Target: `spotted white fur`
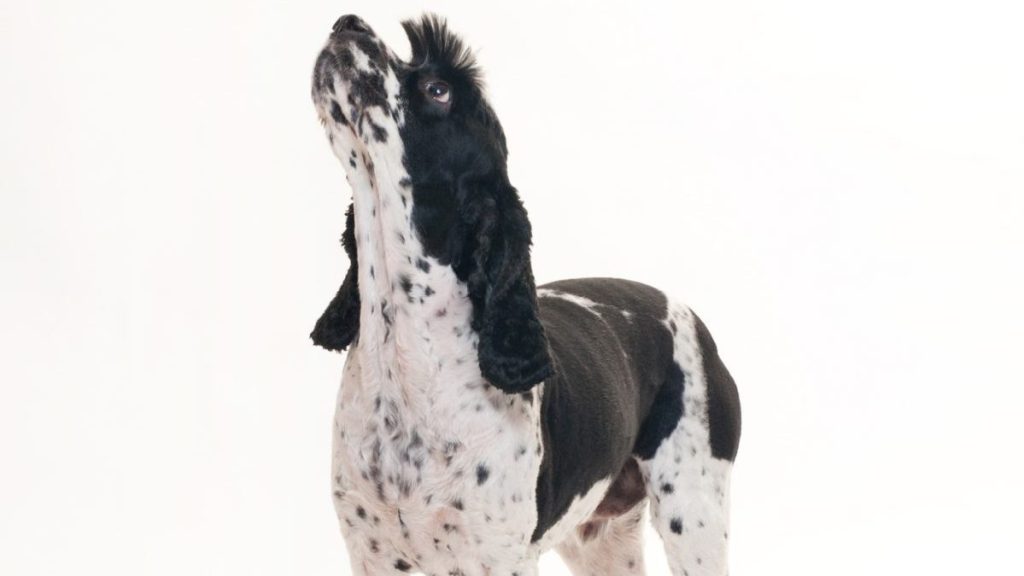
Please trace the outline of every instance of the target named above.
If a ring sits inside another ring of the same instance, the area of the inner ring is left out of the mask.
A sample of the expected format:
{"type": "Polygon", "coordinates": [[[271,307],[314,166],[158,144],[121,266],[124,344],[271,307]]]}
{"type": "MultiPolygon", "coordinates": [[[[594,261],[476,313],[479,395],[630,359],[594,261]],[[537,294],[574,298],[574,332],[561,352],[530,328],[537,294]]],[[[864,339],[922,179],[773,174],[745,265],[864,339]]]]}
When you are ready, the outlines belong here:
{"type": "Polygon", "coordinates": [[[674,339],[674,358],[684,373],[683,416],[674,432],[660,445],[652,460],[640,460],[640,468],[647,486],[653,524],[664,542],[669,563],[674,575],[691,576],[717,576],[728,574],[727,549],[729,522],[729,485],[732,462],[712,457],[708,417],[708,389],[702,362],[702,352],[698,342],[694,315],[690,309],[680,304],[670,304],[666,327],[676,326],[677,333],[674,339]]]}

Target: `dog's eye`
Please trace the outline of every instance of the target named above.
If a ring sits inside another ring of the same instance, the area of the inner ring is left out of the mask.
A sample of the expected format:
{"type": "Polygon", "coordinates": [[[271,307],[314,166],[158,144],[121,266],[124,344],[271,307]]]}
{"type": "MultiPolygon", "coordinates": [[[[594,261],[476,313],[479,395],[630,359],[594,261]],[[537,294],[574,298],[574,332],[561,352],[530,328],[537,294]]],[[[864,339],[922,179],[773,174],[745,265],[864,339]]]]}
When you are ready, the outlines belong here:
{"type": "Polygon", "coordinates": [[[434,100],[439,103],[445,104],[449,103],[451,97],[450,88],[448,84],[442,81],[430,81],[425,84],[424,87],[425,92],[434,100]]]}

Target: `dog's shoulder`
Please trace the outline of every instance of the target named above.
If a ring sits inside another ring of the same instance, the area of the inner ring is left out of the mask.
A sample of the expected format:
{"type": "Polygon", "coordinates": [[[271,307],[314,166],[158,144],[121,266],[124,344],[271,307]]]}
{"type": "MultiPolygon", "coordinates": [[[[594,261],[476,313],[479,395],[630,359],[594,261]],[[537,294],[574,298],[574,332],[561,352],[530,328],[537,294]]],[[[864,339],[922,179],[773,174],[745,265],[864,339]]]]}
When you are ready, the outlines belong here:
{"type": "Polygon", "coordinates": [[[634,372],[633,376],[645,380],[642,372],[649,368],[662,365],[672,354],[672,336],[669,326],[669,300],[662,291],[642,283],[614,278],[578,278],[549,283],[537,288],[539,315],[555,355],[562,356],[563,349],[572,349],[577,357],[593,357],[586,359],[603,367],[602,373],[613,375],[617,363],[634,372]]]}

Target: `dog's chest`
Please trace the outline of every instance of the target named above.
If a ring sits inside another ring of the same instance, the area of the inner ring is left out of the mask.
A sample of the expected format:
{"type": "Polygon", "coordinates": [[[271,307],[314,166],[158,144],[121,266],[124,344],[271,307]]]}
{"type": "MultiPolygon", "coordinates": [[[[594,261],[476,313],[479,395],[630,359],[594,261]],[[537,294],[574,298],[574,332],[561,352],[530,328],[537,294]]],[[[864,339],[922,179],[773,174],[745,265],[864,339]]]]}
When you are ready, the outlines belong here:
{"type": "MultiPolygon", "coordinates": [[[[434,363],[429,371],[382,362],[360,346],[349,353],[336,413],[334,440],[334,500],[349,546],[364,546],[371,555],[390,556],[390,565],[407,563],[421,571],[447,573],[469,561],[485,566],[507,562],[503,555],[528,543],[536,521],[535,484],[542,454],[539,423],[539,388],[528,395],[507,395],[483,382],[474,357],[461,358],[459,353],[431,357],[434,363]],[[411,377],[423,378],[430,373],[430,381],[410,386],[395,386],[393,380],[411,377]]],[[[449,346],[455,351],[465,346],[449,346]]]]}

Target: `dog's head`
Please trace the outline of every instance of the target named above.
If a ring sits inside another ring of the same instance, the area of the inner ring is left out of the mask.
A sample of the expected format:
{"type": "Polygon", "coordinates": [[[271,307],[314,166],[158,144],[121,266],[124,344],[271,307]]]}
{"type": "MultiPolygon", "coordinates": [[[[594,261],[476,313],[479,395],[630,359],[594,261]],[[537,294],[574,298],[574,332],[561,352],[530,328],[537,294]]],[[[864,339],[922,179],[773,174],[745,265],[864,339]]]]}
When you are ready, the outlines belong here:
{"type": "MultiPolygon", "coordinates": [[[[353,202],[375,202],[383,207],[380,211],[355,211],[374,215],[377,223],[355,221],[355,227],[375,225],[386,227],[388,218],[410,219],[419,248],[440,265],[451,267],[467,288],[473,307],[473,327],[479,338],[478,356],[483,376],[507,392],[524,391],[551,374],[552,368],[543,328],[539,321],[529,255],[531,232],[526,213],[506,173],[507,144],[500,123],[485,98],[475,60],[463,42],[449,31],[444,21],[432,16],[402,23],[413,50],[409,63],[398,58],[361,19],[352,15],[340,17],[314,68],[313,99],[334,151],[344,165],[356,194],[353,202]],[[401,208],[387,212],[388,198],[400,200],[401,208]]],[[[349,290],[342,289],[314,331],[314,341],[331,349],[347,346],[357,333],[358,290],[352,289],[357,278],[349,271],[349,290]]],[[[349,258],[358,257],[353,246],[349,258]]]]}

